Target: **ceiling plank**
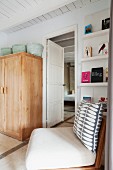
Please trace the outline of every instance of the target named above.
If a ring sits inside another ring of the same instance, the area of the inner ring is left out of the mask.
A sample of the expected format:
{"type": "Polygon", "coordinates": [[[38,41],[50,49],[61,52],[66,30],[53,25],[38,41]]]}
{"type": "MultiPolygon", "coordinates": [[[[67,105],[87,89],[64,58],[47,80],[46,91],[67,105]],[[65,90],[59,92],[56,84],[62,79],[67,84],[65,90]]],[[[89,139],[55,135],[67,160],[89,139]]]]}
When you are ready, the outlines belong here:
{"type": "Polygon", "coordinates": [[[39,1],[33,0],[25,0],[29,5],[33,7],[39,5],[38,2],[39,1]]]}
{"type": "Polygon", "coordinates": [[[6,18],[10,18],[11,16],[8,12],[1,8],[0,7],[0,11],[1,15],[2,15],[6,18]]]}
{"type": "Polygon", "coordinates": [[[29,1],[23,0],[17,0],[17,2],[18,2],[27,9],[31,8],[31,4],[29,3],[27,2],[29,1]]]}
{"type": "Polygon", "coordinates": [[[47,20],[52,18],[50,14],[49,16],[48,12],[47,14],[43,15],[47,20]]]}
{"type": "Polygon", "coordinates": [[[55,12],[57,16],[62,15],[64,13],[60,10],[62,9],[58,9],[53,12],[55,12]]]}
{"type": "Polygon", "coordinates": [[[67,6],[64,6],[60,8],[63,13],[69,12],[70,11],[67,6]]]}
{"type": "Polygon", "coordinates": [[[17,12],[20,11],[20,12],[24,10],[22,9],[26,9],[19,3],[17,2],[19,1],[13,0],[6,0],[9,1],[11,7],[12,5],[14,9],[15,8],[17,12]]]}
{"type": "Polygon", "coordinates": [[[57,14],[53,11],[52,11],[48,13],[52,18],[57,16],[57,14]]]}
{"type": "Polygon", "coordinates": [[[16,3],[18,3],[26,9],[26,5],[24,0],[14,0],[18,2],[16,3]]]}
{"type": "Polygon", "coordinates": [[[21,24],[22,25],[25,27],[33,26],[32,25],[32,23],[28,22],[21,24]]]}
{"type": "Polygon", "coordinates": [[[43,16],[44,15],[37,17],[42,21],[48,20],[43,16]]]}
{"type": "Polygon", "coordinates": [[[72,3],[74,4],[76,8],[82,8],[83,6],[83,2],[82,4],[81,0],[78,0],[72,3]]]}
{"type": "Polygon", "coordinates": [[[32,24],[33,24],[33,25],[37,23],[33,18],[32,20],[28,21],[32,24]]]}
{"type": "Polygon", "coordinates": [[[38,23],[42,22],[38,17],[36,18],[33,19],[38,23]]]}
{"type": "Polygon", "coordinates": [[[71,3],[65,6],[69,7],[67,8],[72,11],[75,10],[76,7],[75,6],[73,3],[71,3]]]}
{"type": "Polygon", "coordinates": [[[92,1],[88,0],[81,0],[83,4],[83,5],[87,5],[92,1]]]}
{"type": "Polygon", "coordinates": [[[11,5],[9,2],[10,1],[5,0],[4,1],[0,1],[0,7],[2,7],[8,11],[14,13],[12,12],[16,13],[16,9],[12,6],[11,5]]]}

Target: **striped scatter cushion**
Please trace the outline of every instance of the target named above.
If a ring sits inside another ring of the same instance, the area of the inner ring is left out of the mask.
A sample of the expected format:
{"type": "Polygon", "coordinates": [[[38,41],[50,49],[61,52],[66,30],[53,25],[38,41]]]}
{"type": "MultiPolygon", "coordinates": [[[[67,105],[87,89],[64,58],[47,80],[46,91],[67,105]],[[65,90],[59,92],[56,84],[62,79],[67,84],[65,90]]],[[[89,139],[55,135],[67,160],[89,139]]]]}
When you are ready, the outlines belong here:
{"type": "Polygon", "coordinates": [[[93,152],[96,152],[96,150],[98,142],[98,136],[102,120],[102,107],[101,103],[84,103],[82,102],[79,107],[77,112],[75,116],[75,119],[73,129],[74,132],[85,146],[90,150],[93,152]]]}

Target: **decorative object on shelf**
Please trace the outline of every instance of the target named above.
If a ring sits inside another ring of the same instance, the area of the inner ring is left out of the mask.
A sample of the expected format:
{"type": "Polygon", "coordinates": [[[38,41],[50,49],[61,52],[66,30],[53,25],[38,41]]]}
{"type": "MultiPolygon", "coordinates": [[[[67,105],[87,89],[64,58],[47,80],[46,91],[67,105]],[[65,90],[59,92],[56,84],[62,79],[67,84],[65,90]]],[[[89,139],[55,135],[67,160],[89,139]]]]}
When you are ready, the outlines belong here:
{"type": "Polygon", "coordinates": [[[29,43],[31,44],[27,44],[27,52],[31,54],[33,54],[37,56],[40,56],[41,58],[42,54],[44,48],[42,44],[34,43],[29,43]]]}
{"type": "Polygon", "coordinates": [[[26,52],[26,45],[22,44],[16,44],[12,46],[12,49],[13,53],[26,52]]]}
{"type": "Polygon", "coordinates": [[[105,71],[106,82],[108,82],[108,68],[106,68],[105,71]]]}
{"type": "Polygon", "coordinates": [[[92,25],[90,24],[86,26],[85,27],[85,34],[93,33],[92,32],[92,25]]]}
{"type": "Polygon", "coordinates": [[[109,29],[110,27],[110,18],[105,18],[107,19],[102,20],[102,30],[109,29]]]}
{"type": "Polygon", "coordinates": [[[103,97],[100,97],[99,102],[105,102],[105,99],[107,98],[103,97]]]}
{"type": "Polygon", "coordinates": [[[92,57],[92,47],[85,47],[84,52],[84,57],[92,57]]]}
{"type": "Polygon", "coordinates": [[[11,54],[12,53],[12,49],[7,47],[8,48],[1,48],[1,54],[2,56],[11,54]]]}
{"type": "Polygon", "coordinates": [[[90,74],[91,76],[90,71],[86,71],[88,72],[82,72],[82,83],[90,83],[90,74]]]}
{"type": "Polygon", "coordinates": [[[104,43],[99,45],[99,49],[98,54],[101,55],[108,55],[108,42],[104,43]]]}
{"type": "Polygon", "coordinates": [[[92,101],[92,97],[86,96],[84,98],[83,96],[83,101],[85,101],[89,103],[93,102],[92,101]]]}
{"type": "Polygon", "coordinates": [[[91,75],[91,81],[92,83],[99,82],[103,82],[103,67],[98,67],[100,68],[92,68],[91,75]]]}

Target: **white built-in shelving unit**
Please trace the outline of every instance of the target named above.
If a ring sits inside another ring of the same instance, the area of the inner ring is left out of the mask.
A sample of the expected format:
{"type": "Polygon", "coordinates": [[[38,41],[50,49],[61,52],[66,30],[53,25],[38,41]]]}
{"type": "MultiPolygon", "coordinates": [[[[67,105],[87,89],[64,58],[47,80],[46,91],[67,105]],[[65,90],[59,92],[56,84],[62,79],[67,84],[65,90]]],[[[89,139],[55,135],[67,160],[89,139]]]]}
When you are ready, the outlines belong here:
{"type": "Polygon", "coordinates": [[[91,71],[92,68],[101,67],[103,67],[104,71],[104,81],[100,83],[101,82],[95,83],[82,83],[80,84],[81,92],[81,101],[83,98],[83,96],[88,96],[92,97],[92,98],[95,103],[95,101],[97,102],[100,97],[107,97],[107,88],[108,84],[109,83],[105,82],[105,70],[108,66],[108,55],[98,55],[98,53],[99,45],[106,42],[109,42],[109,29],[105,29],[107,30],[102,30],[88,34],[83,35],[83,37],[84,47],[89,46],[91,46],[93,51],[92,56],[93,57],[83,57],[81,60],[82,67],[81,72],[86,71],[91,71]]]}

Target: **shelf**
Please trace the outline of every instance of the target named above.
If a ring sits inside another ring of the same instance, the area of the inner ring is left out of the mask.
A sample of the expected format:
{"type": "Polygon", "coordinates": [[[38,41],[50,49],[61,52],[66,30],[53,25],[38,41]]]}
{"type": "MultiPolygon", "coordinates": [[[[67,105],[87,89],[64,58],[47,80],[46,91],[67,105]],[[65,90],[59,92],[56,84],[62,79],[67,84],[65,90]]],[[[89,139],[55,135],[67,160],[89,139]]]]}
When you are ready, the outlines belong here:
{"type": "Polygon", "coordinates": [[[100,55],[91,57],[82,58],[82,60],[80,61],[85,62],[98,60],[106,60],[107,59],[108,61],[108,55],[100,55]]]}
{"type": "Polygon", "coordinates": [[[109,35],[109,29],[105,29],[107,30],[102,30],[95,32],[87,34],[86,34],[82,37],[85,39],[93,38],[95,37],[102,36],[109,35]]]}
{"type": "Polygon", "coordinates": [[[107,82],[104,82],[100,83],[82,83],[81,82],[80,87],[107,87],[108,85],[108,83],[107,82]]]}

